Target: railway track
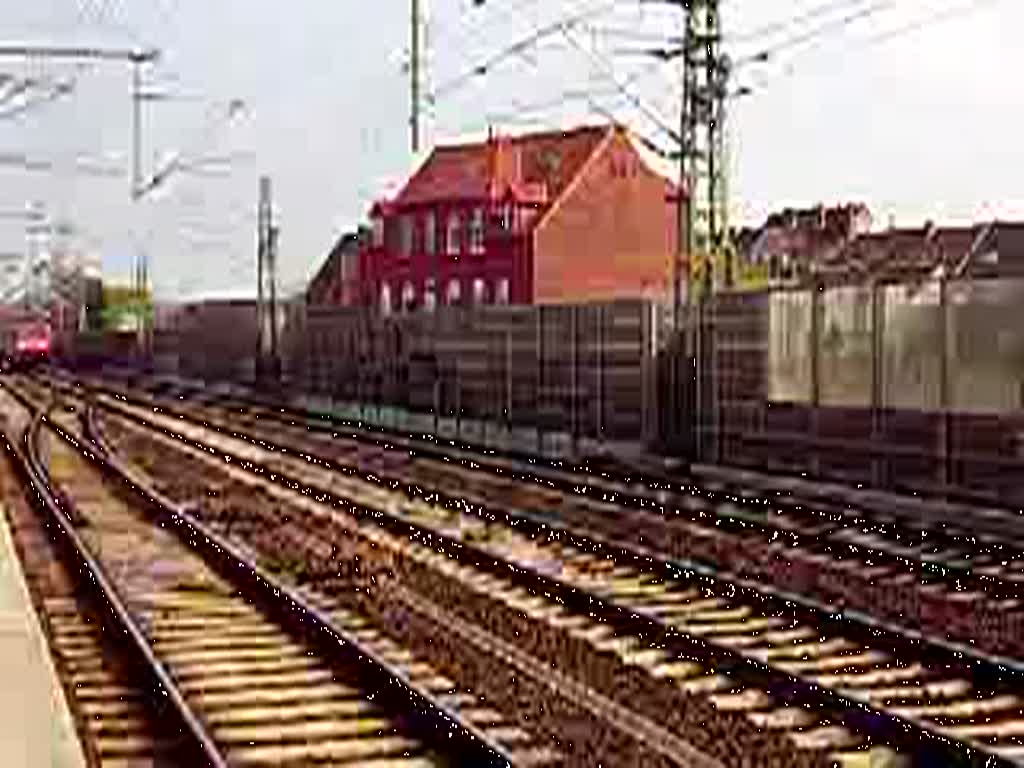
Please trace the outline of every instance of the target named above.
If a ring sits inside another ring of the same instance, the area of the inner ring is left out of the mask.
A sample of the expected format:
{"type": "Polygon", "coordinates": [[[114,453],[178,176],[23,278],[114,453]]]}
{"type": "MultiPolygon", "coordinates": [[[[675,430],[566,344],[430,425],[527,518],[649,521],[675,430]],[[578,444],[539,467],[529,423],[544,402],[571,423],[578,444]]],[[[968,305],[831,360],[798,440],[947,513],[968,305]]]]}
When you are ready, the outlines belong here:
{"type": "Polygon", "coordinates": [[[29,425],[28,414],[0,392],[0,408],[5,415],[4,452],[0,469],[0,495],[34,608],[39,616],[87,764],[107,768],[137,765],[171,766],[187,764],[198,757],[186,738],[172,725],[174,718],[158,696],[154,696],[142,663],[111,618],[109,611],[91,590],[83,589],[77,572],[68,567],[66,555],[43,516],[33,506],[24,486],[29,481],[21,451],[22,438],[29,425]]]}
{"type": "Polygon", "coordinates": [[[824,505],[788,494],[773,497],[757,496],[749,484],[739,488],[720,483],[711,490],[691,486],[674,490],[587,474],[395,436],[325,427],[319,420],[232,403],[204,408],[203,419],[222,429],[254,436],[272,427],[276,441],[344,463],[357,463],[367,472],[460,496],[468,491],[474,503],[512,506],[564,516],[566,508],[612,535],[622,536],[648,548],[656,541],[674,541],[675,547],[661,547],[663,556],[686,559],[763,581],[776,581],[791,593],[805,593],[840,608],[878,616],[881,620],[955,643],[967,654],[987,653],[995,663],[1013,663],[1009,657],[1024,655],[1024,604],[1020,599],[1024,576],[1024,551],[1012,544],[974,536],[964,529],[950,530],[948,524],[898,510],[883,514],[845,504],[824,505]],[[382,459],[369,456],[367,438],[381,445],[382,459]],[[382,455],[397,448],[397,462],[382,455]]]}
{"type": "MultiPolygon", "coordinates": [[[[68,546],[76,549],[100,600],[112,606],[125,631],[144,652],[150,671],[186,726],[179,732],[202,761],[177,761],[173,764],[256,765],[298,765],[321,764],[369,766],[496,765],[507,763],[499,748],[414,691],[355,642],[339,641],[336,628],[325,626],[282,588],[232,554],[231,548],[194,521],[128,495],[103,476],[107,466],[68,430],[68,415],[57,415],[50,424],[63,439],[50,439],[36,419],[26,445],[35,470],[35,484],[68,546]]],[[[69,619],[57,642],[82,649],[75,617],[69,619]]],[[[116,710],[102,724],[116,725],[116,710]]],[[[94,683],[107,679],[97,672],[94,683]]]]}
{"type": "MultiPolygon", "coordinates": [[[[538,659],[523,651],[518,633],[506,632],[502,639],[501,627],[476,628],[478,616],[453,610],[452,601],[443,606],[424,598],[423,594],[400,589],[389,589],[380,627],[417,626],[421,631],[406,633],[426,639],[427,645],[456,645],[456,668],[465,668],[464,648],[476,645],[505,660],[506,671],[498,669],[498,689],[515,702],[545,696],[545,688],[595,714],[599,720],[581,729],[578,719],[554,734],[556,744],[570,740],[606,739],[609,732],[633,733],[642,748],[650,744],[646,756],[634,750],[617,750],[611,760],[598,761],[611,765],[661,765],[667,758],[671,764],[700,766],[749,765],[830,765],[815,758],[814,745],[805,746],[797,757],[790,757],[793,746],[777,736],[762,735],[745,722],[747,741],[711,745],[731,757],[727,763],[703,755],[658,722],[666,713],[648,705],[646,712],[637,712],[629,692],[614,684],[615,698],[585,682],[589,664],[582,658],[577,665],[576,677],[557,673],[548,659],[538,659]],[[766,745],[774,741],[775,754],[750,748],[756,743],[766,745]],[[430,626],[424,625],[425,614],[439,617],[430,626]],[[533,680],[533,693],[523,682],[533,680]]],[[[384,535],[372,525],[362,532],[371,542],[369,547],[394,550],[419,567],[408,582],[422,583],[437,575],[436,553],[429,544],[384,535]]],[[[335,540],[352,541],[353,531],[330,531],[331,520],[303,495],[290,491],[311,518],[310,531],[336,533],[335,540]]],[[[725,711],[724,715],[708,709],[706,702],[703,710],[689,707],[691,720],[700,719],[701,734],[706,738],[723,732],[723,723],[712,724],[711,718],[731,720],[734,727],[740,718],[725,711]]],[[[328,596],[305,591],[327,611],[346,610],[328,596]]],[[[247,494],[249,509],[273,510],[273,499],[261,499],[253,505],[251,488],[247,494]]],[[[173,475],[194,477],[202,473],[201,466],[171,468],[173,475]]],[[[559,714],[556,723],[564,721],[548,696],[540,714],[547,719],[559,714]]],[[[693,664],[677,667],[676,676],[697,676],[701,669],[693,664]]],[[[727,686],[722,695],[723,701],[741,693],[737,686],[727,686]]],[[[276,519],[275,542],[288,536],[276,519]]],[[[245,522],[233,519],[232,531],[234,535],[245,522]]],[[[699,682],[689,684],[697,695],[701,692],[699,682]]],[[[585,758],[579,765],[593,765],[595,758],[585,758]]],[[[464,603],[461,591],[454,602],[464,608],[464,603]]],[[[783,734],[787,727],[783,722],[774,732],[783,734]]],[[[315,574],[306,574],[305,581],[308,587],[315,574]]]]}
{"type": "MultiPolygon", "coordinates": [[[[593,613],[595,603],[633,618],[632,633],[612,621],[581,623],[522,591],[521,585],[496,582],[495,572],[480,578],[473,569],[462,569],[463,582],[523,613],[555,626],[569,626],[576,637],[601,646],[653,676],[682,671],[671,655],[687,642],[714,657],[718,669],[728,669],[731,674],[680,675],[709,690],[730,690],[739,678],[751,679],[751,668],[767,668],[762,687],[748,686],[720,697],[766,729],[789,718],[795,742],[807,732],[806,744],[818,739],[834,751],[864,745],[851,730],[807,721],[807,710],[775,706],[780,686],[795,690],[790,700],[807,703],[824,688],[832,712],[845,706],[844,714],[864,732],[880,732],[895,724],[927,742],[930,749],[948,750],[944,759],[983,760],[997,755],[1009,761],[1021,758],[1020,698],[978,678],[978,669],[894,637],[872,640],[848,622],[822,627],[822,618],[753,594],[734,583],[710,583],[697,577],[673,576],[651,558],[646,569],[636,568],[644,560],[578,531],[543,532],[544,525],[526,526],[532,536],[516,531],[511,518],[498,522],[417,503],[402,504],[380,488],[348,478],[343,492],[361,497],[422,535],[425,531],[447,542],[497,557],[495,563],[514,562],[567,605],[574,594],[586,597],[593,613]],[[650,645],[651,627],[672,632],[670,643],[650,645]],[[942,746],[944,738],[968,745],[967,753],[959,747],[942,746]]],[[[134,413],[140,422],[158,423],[177,440],[203,444],[202,453],[273,469],[291,485],[324,494],[339,487],[337,476],[307,459],[293,458],[222,435],[212,435],[180,419],[134,413]]],[[[451,557],[435,562],[435,570],[444,570],[451,557]]]]}
{"type": "MultiPolygon", "coordinates": [[[[368,612],[312,593],[296,585],[296,593],[329,621],[332,627],[359,642],[363,648],[386,659],[404,671],[411,685],[427,689],[439,689],[461,719],[478,727],[492,742],[506,747],[511,764],[526,766],[560,765],[571,766],[590,766],[595,764],[652,766],[686,765],[722,768],[723,764],[703,756],[670,733],[581,686],[576,686],[567,700],[565,687],[527,658],[513,659],[511,674],[495,676],[495,665],[476,670],[476,682],[489,683],[495,699],[501,698],[502,684],[507,688],[506,696],[530,712],[527,719],[545,718],[549,739],[540,739],[509,720],[496,704],[462,682],[457,686],[443,675],[430,657],[443,637],[453,635],[466,647],[459,648],[459,670],[464,671],[480,660],[467,658],[469,645],[478,652],[509,657],[517,655],[515,647],[503,646],[481,632],[468,632],[455,615],[438,615],[436,609],[424,604],[420,596],[407,595],[403,604],[375,624],[368,612]],[[516,676],[520,673],[544,680],[548,691],[531,691],[531,686],[516,676]],[[406,637],[389,637],[382,627],[391,630],[397,625],[408,628],[415,625],[419,632],[406,631],[406,637]],[[582,689],[587,698],[586,706],[581,708],[575,703],[582,689]],[[423,617],[432,612],[435,618],[432,624],[423,617]]],[[[245,495],[246,508],[273,510],[273,504],[255,503],[251,493],[245,495]]],[[[118,471],[127,478],[139,477],[121,466],[118,471]]],[[[280,539],[280,527],[275,520],[273,539],[280,539]]],[[[146,495],[159,497],[159,492],[149,490],[146,495]]]]}

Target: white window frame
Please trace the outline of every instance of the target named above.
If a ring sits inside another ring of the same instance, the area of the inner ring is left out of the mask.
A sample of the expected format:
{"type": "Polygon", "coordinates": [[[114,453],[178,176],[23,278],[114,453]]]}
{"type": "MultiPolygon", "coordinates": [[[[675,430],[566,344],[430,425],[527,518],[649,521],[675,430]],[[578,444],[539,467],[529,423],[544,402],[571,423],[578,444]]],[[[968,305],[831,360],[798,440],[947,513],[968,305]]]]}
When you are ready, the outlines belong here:
{"type": "Polygon", "coordinates": [[[403,310],[410,311],[415,303],[416,296],[414,287],[411,281],[406,281],[403,285],[401,299],[403,310]]]}
{"type": "Polygon", "coordinates": [[[381,284],[380,295],[380,303],[381,313],[384,315],[390,315],[392,310],[391,293],[390,285],[386,282],[381,284]]]}
{"type": "Polygon", "coordinates": [[[484,210],[480,206],[473,208],[470,218],[469,225],[469,252],[472,254],[483,254],[485,250],[484,229],[484,210]]]}
{"type": "Polygon", "coordinates": [[[461,248],[461,216],[457,211],[453,211],[448,214],[445,232],[445,249],[448,254],[452,256],[459,256],[461,248]]]}
{"type": "Polygon", "coordinates": [[[509,278],[503,277],[497,281],[494,304],[506,305],[510,303],[510,283],[509,278]]]}

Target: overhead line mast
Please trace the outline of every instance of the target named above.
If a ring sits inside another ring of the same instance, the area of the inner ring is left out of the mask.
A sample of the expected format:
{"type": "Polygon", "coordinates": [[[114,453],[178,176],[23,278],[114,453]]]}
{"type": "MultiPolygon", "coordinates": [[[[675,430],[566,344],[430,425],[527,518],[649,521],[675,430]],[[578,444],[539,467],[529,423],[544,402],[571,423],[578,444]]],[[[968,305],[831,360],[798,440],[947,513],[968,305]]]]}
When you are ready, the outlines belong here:
{"type": "Polygon", "coordinates": [[[411,150],[414,155],[420,151],[420,123],[421,101],[420,91],[421,79],[421,4],[420,0],[410,0],[410,61],[409,65],[410,77],[410,120],[411,150]]]}

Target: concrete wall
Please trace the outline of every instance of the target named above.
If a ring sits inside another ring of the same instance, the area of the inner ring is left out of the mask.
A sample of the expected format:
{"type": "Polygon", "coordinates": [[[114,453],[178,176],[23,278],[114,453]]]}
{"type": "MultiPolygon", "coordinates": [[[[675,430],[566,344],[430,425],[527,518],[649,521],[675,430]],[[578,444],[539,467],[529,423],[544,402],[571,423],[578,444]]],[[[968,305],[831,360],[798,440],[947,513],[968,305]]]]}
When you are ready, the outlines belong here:
{"type": "Polygon", "coordinates": [[[771,296],[769,399],[776,402],[812,402],[812,365],[817,364],[820,384],[819,404],[826,406],[871,407],[873,366],[877,366],[881,385],[877,405],[883,408],[933,410],[943,409],[941,385],[944,353],[949,377],[947,407],[958,412],[1003,413],[1024,409],[1024,327],[1019,322],[1019,308],[1024,301],[1024,278],[953,282],[948,285],[946,309],[941,306],[938,282],[917,286],[841,287],[819,293],[817,349],[813,348],[811,314],[812,298],[809,291],[778,291],[771,296]],[[947,351],[943,353],[943,323],[947,328],[947,351]],[[877,293],[878,310],[873,310],[872,289],[877,293]]]}

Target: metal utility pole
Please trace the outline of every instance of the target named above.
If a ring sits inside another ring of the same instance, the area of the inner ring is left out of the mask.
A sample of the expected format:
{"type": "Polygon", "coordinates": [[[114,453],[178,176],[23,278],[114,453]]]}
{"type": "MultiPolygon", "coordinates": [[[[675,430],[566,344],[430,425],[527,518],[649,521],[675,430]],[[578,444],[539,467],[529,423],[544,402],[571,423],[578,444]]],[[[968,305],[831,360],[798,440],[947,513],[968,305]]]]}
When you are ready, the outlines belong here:
{"type": "MultiPolygon", "coordinates": [[[[131,115],[132,127],[132,167],[130,195],[132,202],[137,204],[144,194],[143,185],[142,154],[142,104],[144,97],[142,90],[142,65],[157,58],[155,52],[142,52],[132,51],[128,56],[132,69],[131,115]]],[[[148,327],[146,305],[146,256],[142,247],[136,241],[135,272],[133,276],[136,283],[131,295],[136,303],[137,332],[137,340],[140,356],[144,358],[148,347],[148,327]]]]}
{"type": "Polygon", "coordinates": [[[681,326],[681,304],[689,301],[689,260],[692,256],[692,234],[693,230],[691,218],[692,207],[689,203],[692,185],[689,175],[689,156],[693,149],[692,121],[690,117],[690,102],[693,90],[692,50],[693,46],[693,13],[688,7],[684,12],[684,21],[682,38],[683,60],[680,106],[680,138],[677,201],[677,234],[676,251],[673,266],[673,330],[678,332],[681,326]],[[687,276],[682,274],[684,264],[687,264],[687,276]]]}
{"type": "Polygon", "coordinates": [[[410,0],[410,120],[411,148],[413,153],[418,153],[420,146],[420,77],[421,55],[420,22],[421,13],[420,0],[410,0]]]}
{"type": "Polygon", "coordinates": [[[272,374],[276,376],[278,357],[276,274],[276,260],[279,229],[274,223],[270,177],[264,176],[259,179],[259,198],[257,216],[257,334],[257,349],[255,362],[258,377],[267,372],[267,362],[272,366],[272,374]],[[268,361],[267,340],[270,344],[268,361]]]}
{"type": "Polygon", "coordinates": [[[269,301],[271,376],[275,382],[279,375],[278,332],[278,322],[276,284],[276,263],[279,229],[277,225],[270,223],[267,232],[268,237],[266,251],[267,271],[269,275],[269,301]]]}
{"type": "Polygon", "coordinates": [[[133,59],[132,66],[132,163],[131,194],[133,200],[138,200],[141,194],[142,182],[141,143],[141,106],[142,102],[141,83],[141,62],[133,59]]]}
{"type": "Polygon", "coordinates": [[[263,176],[259,179],[257,215],[257,300],[256,315],[257,331],[255,363],[257,378],[262,376],[265,354],[265,317],[264,278],[267,247],[269,240],[271,183],[269,177],[263,176]]]}
{"type": "MultiPolygon", "coordinates": [[[[686,193],[686,201],[680,200],[678,214],[680,230],[685,227],[681,242],[687,268],[685,302],[688,325],[685,342],[687,357],[695,362],[694,427],[698,460],[707,458],[707,418],[713,410],[713,329],[706,327],[706,303],[715,286],[715,266],[725,241],[723,230],[726,224],[722,161],[719,156],[723,149],[721,120],[724,112],[726,62],[721,54],[720,0],[694,0],[684,5],[685,24],[682,47],[683,71],[680,117],[680,181],[686,193]]],[[[675,322],[679,329],[680,309],[675,309],[675,322]]],[[[683,292],[679,285],[676,296],[683,292]]]]}

